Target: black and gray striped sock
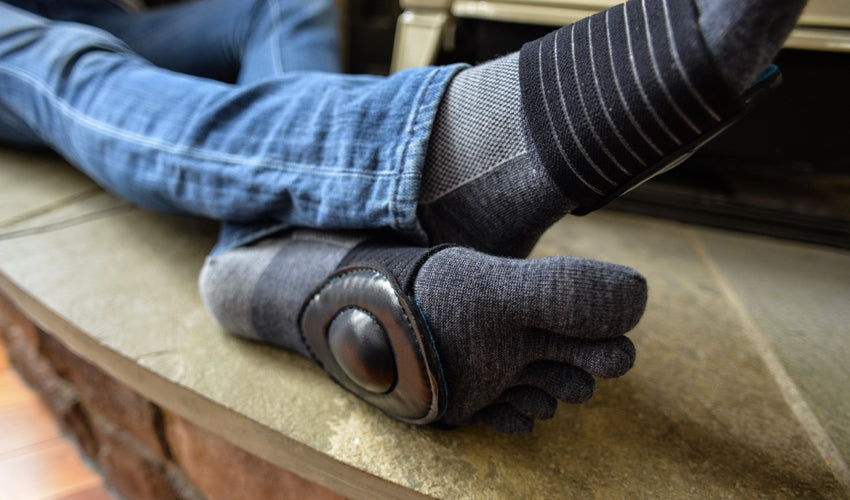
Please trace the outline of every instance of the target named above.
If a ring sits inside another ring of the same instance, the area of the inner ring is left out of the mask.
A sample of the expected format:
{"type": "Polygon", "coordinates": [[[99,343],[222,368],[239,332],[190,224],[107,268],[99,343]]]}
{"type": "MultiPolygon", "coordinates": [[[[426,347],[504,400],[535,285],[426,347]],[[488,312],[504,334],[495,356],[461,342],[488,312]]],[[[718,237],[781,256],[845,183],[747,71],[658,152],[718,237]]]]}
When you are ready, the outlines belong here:
{"type": "MultiPolygon", "coordinates": [[[[778,7],[770,0],[722,0],[725,23],[717,22],[719,8],[701,16],[693,0],[631,0],[526,44],[520,52],[459,73],[450,86],[440,106],[429,147],[420,196],[419,219],[433,242],[456,242],[498,255],[526,256],[542,232],[565,213],[584,214],[599,207],[656,174],[673,167],[722,130],[746,107],[751,91],[742,95],[740,80],[763,71],[779,49],[800,10],[800,0],[778,7]],[[721,72],[716,62],[728,57],[729,43],[720,44],[716,36],[705,37],[707,28],[736,31],[739,49],[756,55],[738,58],[735,67],[721,72]],[[748,16],[761,9],[780,19],[772,36],[745,36],[749,20],[737,22],[735,16],[748,16]]],[[[752,90],[767,86],[768,78],[752,90]]]]}

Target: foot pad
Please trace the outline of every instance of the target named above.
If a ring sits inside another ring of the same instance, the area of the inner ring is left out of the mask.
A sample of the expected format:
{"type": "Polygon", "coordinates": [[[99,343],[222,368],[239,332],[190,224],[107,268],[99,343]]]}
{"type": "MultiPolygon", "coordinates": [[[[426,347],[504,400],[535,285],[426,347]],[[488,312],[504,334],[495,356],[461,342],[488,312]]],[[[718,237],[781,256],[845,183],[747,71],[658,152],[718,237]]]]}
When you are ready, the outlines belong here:
{"type": "Polygon", "coordinates": [[[379,266],[356,265],[344,268],[331,275],[311,296],[305,304],[299,319],[303,340],[316,360],[335,381],[356,395],[398,420],[419,425],[431,423],[441,416],[445,407],[446,393],[439,359],[426,325],[413,299],[407,296],[390,273],[379,266]]]}

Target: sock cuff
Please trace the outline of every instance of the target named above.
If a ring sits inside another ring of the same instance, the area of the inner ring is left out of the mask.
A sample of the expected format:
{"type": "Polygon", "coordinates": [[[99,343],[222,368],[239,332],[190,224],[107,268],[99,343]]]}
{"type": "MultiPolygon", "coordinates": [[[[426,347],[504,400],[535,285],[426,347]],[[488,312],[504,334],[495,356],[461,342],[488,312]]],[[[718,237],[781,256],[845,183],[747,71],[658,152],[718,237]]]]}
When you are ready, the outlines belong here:
{"type": "Polygon", "coordinates": [[[413,297],[415,280],[422,265],[434,254],[453,245],[446,244],[429,247],[423,247],[405,246],[397,241],[391,241],[383,238],[366,240],[351,249],[338,265],[338,269],[357,264],[366,264],[377,265],[388,271],[395,277],[404,293],[413,297]]]}
{"type": "Polygon", "coordinates": [[[587,213],[657,173],[725,126],[728,118],[736,116],[743,107],[742,101],[723,79],[699,31],[697,11],[691,0],[633,0],[551,33],[521,48],[519,66],[523,111],[531,141],[550,175],[567,197],[578,204],[574,214],[587,213]]]}

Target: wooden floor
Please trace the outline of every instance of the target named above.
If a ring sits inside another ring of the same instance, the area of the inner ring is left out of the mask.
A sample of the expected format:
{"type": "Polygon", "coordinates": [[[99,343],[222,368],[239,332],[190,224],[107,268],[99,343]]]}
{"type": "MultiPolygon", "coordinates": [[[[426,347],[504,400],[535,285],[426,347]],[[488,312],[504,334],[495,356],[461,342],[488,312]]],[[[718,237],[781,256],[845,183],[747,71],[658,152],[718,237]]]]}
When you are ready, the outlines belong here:
{"type": "Polygon", "coordinates": [[[82,462],[78,450],[74,444],[62,436],[50,413],[11,368],[2,342],[0,342],[0,498],[7,500],[109,500],[112,496],[103,488],[101,478],[82,462]]]}

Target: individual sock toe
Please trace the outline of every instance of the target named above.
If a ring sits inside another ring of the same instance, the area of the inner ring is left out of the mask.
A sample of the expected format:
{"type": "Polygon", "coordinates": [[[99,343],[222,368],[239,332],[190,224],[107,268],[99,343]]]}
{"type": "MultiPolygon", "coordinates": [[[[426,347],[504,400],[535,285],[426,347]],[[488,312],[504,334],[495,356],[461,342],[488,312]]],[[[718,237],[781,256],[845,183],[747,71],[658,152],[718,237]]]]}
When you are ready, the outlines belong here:
{"type": "Polygon", "coordinates": [[[496,402],[501,402],[508,403],[524,415],[532,419],[549,419],[553,417],[557,408],[557,400],[544,391],[534,386],[518,386],[507,390],[496,402]]]}
{"type": "Polygon", "coordinates": [[[646,279],[632,269],[622,266],[584,259],[566,258],[549,258],[530,260],[516,260],[490,257],[465,248],[449,248],[424,265],[423,283],[430,278],[445,284],[451,275],[457,280],[463,277],[467,284],[444,290],[445,297],[460,301],[474,294],[477,307],[483,307],[499,314],[499,325],[509,324],[514,328],[532,328],[560,333],[566,336],[594,339],[614,337],[630,331],[637,323],[645,310],[647,298],[646,279]],[[457,269],[463,269],[462,274],[457,274],[457,269]]]}
{"type": "Polygon", "coordinates": [[[631,369],[635,360],[636,353],[633,343],[626,337],[622,336],[610,339],[591,341],[541,333],[539,342],[528,347],[536,353],[534,357],[569,364],[584,370],[593,376],[604,378],[615,378],[621,376],[631,369]]]}
{"type": "Polygon", "coordinates": [[[532,432],[534,425],[534,421],[530,418],[524,415],[509,404],[505,403],[500,403],[488,406],[483,409],[476,414],[473,420],[484,424],[506,434],[520,434],[532,432]]]}
{"type": "Polygon", "coordinates": [[[589,400],[593,395],[595,388],[595,381],[588,373],[576,367],[567,364],[545,361],[539,361],[526,366],[517,382],[523,385],[531,385],[539,388],[560,401],[572,404],[580,404],[589,400]]]}
{"type": "Polygon", "coordinates": [[[550,259],[532,261],[529,279],[525,283],[530,287],[541,288],[536,294],[529,290],[527,305],[530,309],[521,320],[526,326],[565,334],[576,337],[598,339],[618,336],[633,329],[642,316],[646,306],[648,292],[645,278],[634,270],[628,267],[585,259],[550,259]],[[567,309],[574,312],[566,318],[562,311],[567,309]]]}

